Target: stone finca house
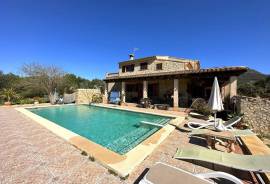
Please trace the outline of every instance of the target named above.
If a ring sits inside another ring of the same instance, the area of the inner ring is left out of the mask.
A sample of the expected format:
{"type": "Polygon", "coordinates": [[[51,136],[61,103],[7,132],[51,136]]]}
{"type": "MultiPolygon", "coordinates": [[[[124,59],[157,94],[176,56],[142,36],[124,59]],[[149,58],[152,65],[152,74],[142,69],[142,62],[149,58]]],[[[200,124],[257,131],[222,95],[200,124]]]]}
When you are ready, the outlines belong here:
{"type": "Polygon", "coordinates": [[[134,55],[130,55],[130,60],[121,62],[119,64],[119,71],[116,73],[107,73],[105,80],[106,84],[105,89],[105,97],[107,100],[111,91],[117,91],[121,92],[122,101],[125,103],[139,103],[140,99],[145,98],[150,98],[154,104],[168,104],[174,108],[185,107],[189,107],[192,102],[195,98],[203,98],[207,100],[209,98],[214,77],[217,76],[221,87],[222,96],[225,102],[237,94],[237,77],[241,74],[247,71],[247,67],[240,66],[236,67],[228,67],[201,69],[199,60],[194,60],[178,58],[167,56],[156,56],[134,59],[134,55]]]}

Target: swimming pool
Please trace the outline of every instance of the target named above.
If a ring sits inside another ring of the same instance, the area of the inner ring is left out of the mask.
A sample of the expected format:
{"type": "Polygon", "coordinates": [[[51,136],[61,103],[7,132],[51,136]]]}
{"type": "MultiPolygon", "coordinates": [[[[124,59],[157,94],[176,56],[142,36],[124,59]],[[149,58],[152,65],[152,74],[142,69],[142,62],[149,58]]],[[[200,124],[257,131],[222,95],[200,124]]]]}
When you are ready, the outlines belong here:
{"type": "Polygon", "coordinates": [[[109,149],[117,153],[122,155],[126,153],[160,129],[161,127],[157,126],[142,124],[141,121],[155,123],[163,125],[172,119],[169,117],[155,115],[128,111],[108,108],[89,105],[63,105],[65,106],[34,108],[29,108],[28,110],[61,126],[75,133],[109,149]]]}

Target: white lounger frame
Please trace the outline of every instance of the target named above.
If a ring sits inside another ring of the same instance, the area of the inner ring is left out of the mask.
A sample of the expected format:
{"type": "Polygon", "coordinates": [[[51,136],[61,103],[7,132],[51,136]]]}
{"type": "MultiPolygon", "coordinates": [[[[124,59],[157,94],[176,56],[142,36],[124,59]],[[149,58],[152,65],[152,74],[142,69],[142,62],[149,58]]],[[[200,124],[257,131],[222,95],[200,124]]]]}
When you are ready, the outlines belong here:
{"type": "MultiPolygon", "coordinates": [[[[157,164],[160,163],[172,168],[178,171],[186,173],[195,177],[197,177],[203,180],[204,181],[209,182],[209,184],[215,183],[208,180],[211,178],[223,178],[233,182],[233,183],[238,184],[243,184],[243,182],[239,179],[234,176],[224,172],[213,172],[197,174],[193,174],[191,173],[176,167],[160,162],[155,163],[157,164]]],[[[156,184],[146,179],[147,174],[147,172],[143,179],[138,183],[141,184],[156,184]]],[[[161,174],[162,176],[162,173],[161,174]]]]}

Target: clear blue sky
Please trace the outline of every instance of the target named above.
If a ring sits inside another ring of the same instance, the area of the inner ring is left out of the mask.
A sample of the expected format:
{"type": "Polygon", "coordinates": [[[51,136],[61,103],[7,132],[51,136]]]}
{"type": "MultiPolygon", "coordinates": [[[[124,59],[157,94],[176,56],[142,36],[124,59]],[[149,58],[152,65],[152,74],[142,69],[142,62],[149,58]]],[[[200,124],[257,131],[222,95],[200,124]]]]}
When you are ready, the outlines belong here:
{"type": "Polygon", "coordinates": [[[22,63],[36,62],[47,64],[55,64],[68,72],[90,79],[95,78],[103,78],[106,72],[116,72],[118,61],[128,60],[128,55],[134,47],[139,48],[135,57],[142,57],[156,55],[166,55],[200,60],[202,67],[210,67],[244,65],[258,70],[264,73],[270,73],[270,1],[238,0],[189,0],[185,1],[153,0],[119,1],[83,0],[0,0],[0,71],[17,73],[22,63]]]}

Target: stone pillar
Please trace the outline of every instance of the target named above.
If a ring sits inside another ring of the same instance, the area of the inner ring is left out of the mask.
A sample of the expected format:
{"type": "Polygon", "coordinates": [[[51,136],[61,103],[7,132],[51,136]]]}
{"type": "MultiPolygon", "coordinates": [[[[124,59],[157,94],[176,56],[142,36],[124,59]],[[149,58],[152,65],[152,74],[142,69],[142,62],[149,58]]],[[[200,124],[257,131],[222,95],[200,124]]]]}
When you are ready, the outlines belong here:
{"type": "Polygon", "coordinates": [[[125,93],[125,82],[122,82],[121,85],[121,94],[122,102],[125,103],[126,102],[125,93]]]}
{"type": "Polygon", "coordinates": [[[174,79],[174,83],[173,98],[173,106],[174,108],[178,108],[179,106],[178,102],[179,96],[178,97],[179,91],[178,93],[179,89],[179,80],[178,79],[174,79]]]}
{"type": "Polygon", "coordinates": [[[148,81],[143,81],[143,98],[148,98],[148,81]]]}
{"type": "Polygon", "coordinates": [[[108,84],[109,83],[105,82],[104,95],[104,103],[108,103],[108,84]]]}
{"type": "Polygon", "coordinates": [[[238,95],[237,94],[237,77],[235,76],[231,76],[230,79],[230,99],[234,96],[238,95]]]}

